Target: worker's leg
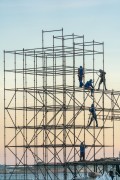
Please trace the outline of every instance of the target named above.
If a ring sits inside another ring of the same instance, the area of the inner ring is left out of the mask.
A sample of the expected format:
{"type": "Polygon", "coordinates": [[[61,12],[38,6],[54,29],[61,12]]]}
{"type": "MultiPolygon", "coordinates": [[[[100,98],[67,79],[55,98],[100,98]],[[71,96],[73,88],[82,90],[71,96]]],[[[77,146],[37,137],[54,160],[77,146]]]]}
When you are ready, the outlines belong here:
{"type": "Polygon", "coordinates": [[[96,122],[96,127],[98,127],[97,116],[98,115],[94,114],[94,118],[96,122]]]}
{"type": "Polygon", "coordinates": [[[83,160],[85,160],[85,153],[83,153],[83,160]]]}
{"type": "Polygon", "coordinates": [[[80,152],[80,162],[82,159],[82,152],[80,152]]]}
{"type": "Polygon", "coordinates": [[[82,82],[82,76],[79,76],[79,81],[82,82]]]}
{"type": "Polygon", "coordinates": [[[91,96],[93,96],[94,90],[95,89],[91,88],[91,96]]]}
{"type": "Polygon", "coordinates": [[[80,151],[80,162],[82,159],[82,153],[80,151]]]}
{"type": "Polygon", "coordinates": [[[98,86],[98,91],[100,88],[100,86],[103,81],[101,78],[98,86]]]}
{"type": "Polygon", "coordinates": [[[80,81],[80,87],[82,88],[84,84],[82,83],[84,82],[80,81]]]}
{"type": "Polygon", "coordinates": [[[81,152],[80,155],[80,159],[81,161],[84,160],[85,156],[84,158],[84,152],[81,152]]]}
{"type": "Polygon", "coordinates": [[[106,85],[106,80],[103,81],[103,82],[105,90],[107,90],[106,85]]]}
{"type": "Polygon", "coordinates": [[[91,117],[90,123],[87,125],[90,126],[93,120],[93,117],[91,117]]]}

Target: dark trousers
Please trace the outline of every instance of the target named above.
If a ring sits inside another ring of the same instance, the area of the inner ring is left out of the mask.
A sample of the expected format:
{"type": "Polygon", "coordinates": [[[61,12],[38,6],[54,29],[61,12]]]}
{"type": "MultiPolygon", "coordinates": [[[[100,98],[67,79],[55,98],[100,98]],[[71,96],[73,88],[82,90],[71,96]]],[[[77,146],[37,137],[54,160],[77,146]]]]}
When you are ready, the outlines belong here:
{"type": "Polygon", "coordinates": [[[98,87],[99,90],[100,88],[101,83],[103,83],[105,90],[107,89],[106,86],[106,80],[102,78],[101,77],[98,87]]]}
{"type": "Polygon", "coordinates": [[[79,82],[82,82],[83,78],[84,77],[79,75],[78,78],[79,76],[79,82]]]}
{"type": "Polygon", "coordinates": [[[85,152],[80,152],[80,161],[83,160],[85,160],[85,152]]]}
{"type": "Polygon", "coordinates": [[[95,115],[94,113],[91,118],[91,120],[88,126],[90,126],[93,120],[93,118],[96,122],[96,126],[98,126],[97,117],[96,113],[95,115]]]}

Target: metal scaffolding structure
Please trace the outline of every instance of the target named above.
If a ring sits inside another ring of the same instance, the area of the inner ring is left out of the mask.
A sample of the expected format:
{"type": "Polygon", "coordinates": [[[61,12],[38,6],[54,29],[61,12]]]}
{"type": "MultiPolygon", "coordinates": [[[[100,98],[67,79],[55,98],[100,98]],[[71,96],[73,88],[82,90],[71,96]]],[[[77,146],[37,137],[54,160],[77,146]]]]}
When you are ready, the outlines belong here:
{"type": "Polygon", "coordinates": [[[104,86],[101,90],[97,90],[99,79],[99,69],[104,70],[104,42],[89,41],[85,41],[84,35],[80,36],[75,34],[69,35],[64,35],[63,28],[59,30],[47,31],[42,31],[42,48],[27,49],[10,51],[4,51],[4,144],[5,148],[4,152],[5,174],[5,179],[7,179],[7,174],[6,170],[8,165],[14,167],[9,179],[12,179],[12,176],[15,172],[17,180],[19,172],[17,171],[18,167],[21,167],[25,179],[27,180],[29,173],[33,174],[34,179],[57,180],[62,179],[66,180],[81,176],[82,171],[96,171],[96,167],[92,163],[101,158],[114,157],[114,136],[115,132],[114,123],[119,117],[120,112],[119,103],[120,92],[112,90],[104,90],[104,86]],[[93,79],[94,93],[93,97],[92,97],[89,89],[81,88],[79,86],[78,73],[78,68],[81,64],[83,66],[85,73],[83,80],[84,83],[90,79],[93,79]],[[80,143],[84,141],[87,146],[86,151],[86,161],[91,162],[91,167],[80,161],[80,143]],[[92,102],[96,108],[98,123],[98,127],[95,126],[94,120],[90,126],[87,124],[91,117],[89,110],[92,102]],[[58,170],[58,166],[62,167],[58,170]]]}

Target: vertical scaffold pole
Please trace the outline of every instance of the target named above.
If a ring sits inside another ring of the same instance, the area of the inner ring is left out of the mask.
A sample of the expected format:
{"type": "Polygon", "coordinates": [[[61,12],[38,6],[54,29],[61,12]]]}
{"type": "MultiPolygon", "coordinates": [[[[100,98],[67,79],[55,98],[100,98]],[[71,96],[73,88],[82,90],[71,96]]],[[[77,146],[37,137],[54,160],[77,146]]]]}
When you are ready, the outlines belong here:
{"type": "MultiPolygon", "coordinates": [[[[86,124],[86,120],[85,111],[86,113],[85,106],[86,106],[85,101],[85,88],[83,87],[84,88],[83,93],[83,103],[84,115],[83,113],[84,119],[84,143],[86,143],[86,127],[85,129],[86,124]]],[[[84,73],[83,80],[83,84],[85,84],[85,47],[84,34],[83,36],[83,67],[84,73]]]]}
{"type": "MultiPolygon", "coordinates": [[[[25,137],[27,141],[26,142],[26,146],[28,145],[28,137],[27,124],[28,126],[27,121],[27,117],[28,119],[27,114],[28,110],[27,109],[28,104],[27,93],[27,72],[26,74],[27,68],[27,56],[25,52],[25,55],[23,50],[24,62],[24,68],[25,66],[24,73],[24,88],[26,88],[22,91],[24,91],[25,98],[24,102],[25,106],[25,111],[24,109],[25,113],[25,128],[26,126],[25,131],[25,137]]],[[[26,165],[28,164],[28,152],[27,148],[24,150],[26,151],[26,155],[25,160],[26,158],[26,165]]],[[[27,165],[26,167],[26,179],[28,179],[28,171],[27,165]]]]}
{"type": "MultiPolygon", "coordinates": [[[[102,99],[103,103],[102,101],[103,113],[103,156],[105,159],[105,132],[104,123],[105,119],[104,115],[105,117],[104,110],[104,84],[103,87],[103,98],[102,99]]],[[[103,72],[104,70],[104,42],[102,48],[103,52],[102,50],[103,54],[103,72]]]]}
{"type": "MultiPolygon", "coordinates": [[[[33,71],[34,75],[33,74],[34,78],[34,137],[35,135],[34,142],[34,164],[38,163],[37,162],[37,157],[36,159],[37,155],[37,147],[36,149],[37,141],[36,142],[37,137],[36,126],[37,125],[36,122],[36,58],[35,49],[33,53],[34,55],[34,73],[33,71]]],[[[35,177],[37,177],[36,171],[36,167],[34,166],[35,177]]]]}
{"type": "MultiPolygon", "coordinates": [[[[23,89],[23,127],[25,127],[25,57],[24,48],[23,51],[23,65],[22,63],[23,69],[23,85],[22,83],[23,89]]],[[[27,130],[24,128],[23,129],[23,151],[24,159],[23,157],[24,167],[24,179],[26,179],[26,174],[27,176],[26,171],[26,164],[25,166],[26,162],[26,157],[25,156],[26,152],[24,151],[26,151],[25,146],[26,145],[25,142],[26,135],[25,137],[26,133],[25,131],[27,130]]]]}
{"type": "MultiPolygon", "coordinates": [[[[95,80],[94,76],[95,62],[94,49],[95,49],[94,45],[95,47],[94,39],[93,41],[93,88],[94,86],[94,80],[95,80]]],[[[94,122],[93,135],[94,135],[93,139],[94,149],[93,151],[94,155],[94,161],[95,159],[95,140],[96,142],[95,138],[96,140],[95,135],[95,122],[94,122]]],[[[94,105],[94,100],[95,96],[94,98],[95,94],[93,92],[93,103],[94,105]]],[[[95,171],[95,165],[94,167],[94,173],[95,171]]]]}
{"type": "MultiPolygon", "coordinates": [[[[16,109],[17,105],[16,101],[17,99],[17,90],[16,77],[16,52],[14,52],[14,69],[15,73],[14,76],[15,74],[14,78],[15,82],[14,80],[15,84],[14,83],[15,87],[15,164],[17,168],[17,138],[16,134],[17,130],[16,131],[17,123],[17,113],[16,109]]],[[[17,176],[17,172],[16,174],[15,177],[16,175],[16,180],[18,179],[17,176]]]]}
{"type": "Polygon", "coordinates": [[[114,105],[115,107],[114,98],[114,90],[112,90],[111,95],[111,118],[113,126],[113,159],[114,157],[114,143],[115,145],[114,138],[115,138],[114,135],[114,105]]]}
{"type": "MultiPolygon", "coordinates": [[[[37,112],[38,102],[37,104],[38,100],[37,102],[38,96],[37,97],[38,92],[37,94],[38,90],[37,88],[38,88],[37,82],[38,84],[38,80],[37,76],[38,78],[37,73],[38,71],[37,66],[38,66],[37,62],[38,64],[37,59],[38,61],[36,53],[35,55],[36,67],[36,68],[35,77],[36,75],[36,83],[35,87],[36,91],[35,89],[36,93],[36,97],[35,95],[36,101],[36,109],[35,113],[36,119],[36,128],[38,125],[38,117],[37,112]]],[[[38,164],[38,149],[36,149],[36,164],[38,164]]],[[[38,135],[37,137],[38,131],[36,131],[36,136],[35,134],[36,138],[36,145],[38,145],[38,135]]],[[[37,167],[37,178],[39,178],[38,172],[39,174],[38,169],[38,165],[37,167]]]]}
{"type": "Polygon", "coordinates": [[[5,92],[6,86],[6,78],[5,74],[6,76],[5,69],[6,71],[5,64],[6,66],[5,61],[5,57],[6,53],[4,49],[4,179],[6,180],[6,115],[5,111],[6,105],[6,98],[5,100],[6,94],[6,90],[5,92]]]}
{"type": "Polygon", "coordinates": [[[62,76],[63,80],[62,78],[63,84],[63,161],[65,166],[64,169],[64,180],[67,180],[67,176],[66,163],[66,60],[64,50],[64,41],[63,30],[62,32],[62,66],[63,72],[62,76]]]}
{"type": "MultiPolygon", "coordinates": [[[[42,116],[43,121],[43,125],[45,125],[45,120],[44,116],[45,112],[44,113],[45,109],[45,105],[44,94],[44,70],[45,64],[44,66],[45,62],[44,63],[45,59],[44,46],[44,32],[42,29],[42,71],[43,85],[42,83],[43,91],[43,118],[42,116]]],[[[43,140],[43,161],[45,164],[45,143],[43,140]]],[[[45,133],[43,129],[43,139],[45,139],[45,133]]],[[[45,173],[45,178],[46,176],[46,171],[45,173]]]]}
{"type": "MultiPolygon", "coordinates": [[[[45,87],[45,93],[46,91],[45,96],[45,127],[47,124],[47,117],[48,113],[46,112],[48,112],[47,105],[47,72],[48,68],[47,63],[47,56],[45,56],[45,69],[44,67],[45,73],[45,80],[44,78],[45,82],[44,80],[45,85],[44,83],[45,87]]],[[[47,149],[48,141],[48,131],[49,130],[45,129],[45,163],[48,164],[48,147],[47,149]]],[[[46,176],[46,180],[48,180],[48,174],[46,174],[47,178],[46,176]]]]}
{"type": "MultiPolygon", "coordinates": [[[[72,35],[73,41],[73,119],[74,131],[73,135],[74,133],[74,163],[76,161],[76,157],[75,159],[76,156],[75,157],[76,152],[76,147],[75,149],[76,144],[75,139],[76,135],[75,128],[75,45],[74,38],[74,34],[72,35]]],[[[74,164],[74,175],[76,178],[76,167],[74,164]]]]}
{"type": "MultiPolygon", "coordinates": [[[[53,107],[54,105],[53,109],[54,107],[53,115],[55,118],[54,117],[54,122],[53,123],[55,127],[54,130],[54,146],[55,144],[54,151],[54,174],[58,173],[56,171],[56,115],[55,117],[56,111],[56,58],[54,50],[54,40],[55,40],[53,35],[53,94],[55,98],[54,100],[53,98],[53,107]]],[[[56,176],[54,176],[54,180],[56,180],[56,176]]]]}

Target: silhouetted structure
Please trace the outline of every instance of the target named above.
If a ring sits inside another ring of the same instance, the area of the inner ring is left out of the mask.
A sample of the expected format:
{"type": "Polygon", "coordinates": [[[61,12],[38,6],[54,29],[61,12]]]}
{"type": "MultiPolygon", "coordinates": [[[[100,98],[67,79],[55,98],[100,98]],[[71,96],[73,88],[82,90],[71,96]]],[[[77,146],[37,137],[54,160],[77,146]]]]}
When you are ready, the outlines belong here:
{"type": "Polygon", "coordinates": [[[48,31],[42,31],[42,47],[40,48],[16,50],[12,51],[4,51],[4,134],[4,155],[5,171],[7,165],[23,166],[24,179],[26,179],[30,170],[33,174],[35,179],[39,179],[39,172],[41,173],[42,179],[48,180],[50,179],[54,180],[61,179],[67,180],[68,174],[79,177],[84,168],[96,170],[98,166],[95,165],[96,159],[107,157],[107,151],[111,151],[114,158],[114,120],[119,118],[120,109],[119,108],[119,98],[120,92],[110,91],[97,91],[95,90],[98,68],[97,63],[97,59],[99,59],[99,65],[104,70],[104,42],[89,41],[91,42],[85,41],[84,36],[74,35],[63,35],[63,29],[58,30],[48,31]],[[90,96],[90,90],[84,87],[80,88],[78,85],[78,68],[81,63],[84,68],[84,75],[82,81],[84,84],[88,78],[93,80],[94,93],[94,97],[90,96]],[[87,126],[89,108],[92,103],[95,105],[99,122],[99,126],[97,129],[94,124],[88,128],[87,126]],[[84,141],[87,144],[86,155],[87,164],[81,162],[77,163],[80,158],[80,142],[84,141]],[[106,144],[106,138],[105,133],[109,128],[111,142],[106,144]],[[60,178],[57,166],[59,164],[61,165],[63,173],[60,178]],[[42,169],[36,165],[41,162],[42,164],[42,169]],[[50,168],[49,164],[52,164],[52,169],[50,168]],[[11,156],[12,162],[9,160],[11,156]],[[36,166],[31,166],[31,164],[36,166]]]}

